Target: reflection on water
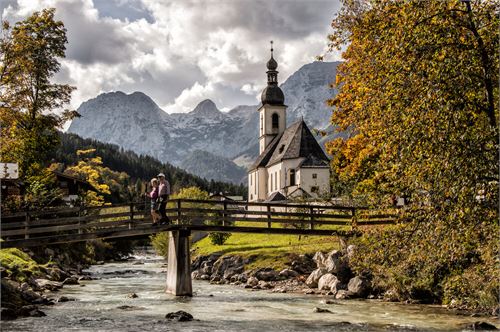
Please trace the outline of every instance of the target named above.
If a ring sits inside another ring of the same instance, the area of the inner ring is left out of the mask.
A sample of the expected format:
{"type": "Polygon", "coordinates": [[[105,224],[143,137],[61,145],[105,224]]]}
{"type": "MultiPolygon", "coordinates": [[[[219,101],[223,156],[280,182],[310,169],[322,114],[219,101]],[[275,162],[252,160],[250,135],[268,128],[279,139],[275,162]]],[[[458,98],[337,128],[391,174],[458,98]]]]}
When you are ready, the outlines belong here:
{"type": "Polygon", "coordinates": [[[67,286],[58,293],[54,293],[54,297],[64,296],[76,298],[77,301],[61,303],[42,309],[48,316],[39,318],[26,318],[2,323],[2,331],[161,331],[346,331],[440,331],[459,330],[463,324],[477,320],[477,318],[455,316],[438,307],[406,305],[373,301],[334,301],[338,304],[323,304],[321,296],[270,293],[266,291],[253,291],[238,287],[213,285],[206,282],[194,282],[193,286],[195,294],[193,298],[175,297],[164,293],[166,274],[163,259],[148,253],[144,253],[127,262],[92,266],[89,270],[93,277],[101,279],[82,282],[83,287],[79,285],[67,286]],[[170,322],[163,318],[167,312],[183,310],[192,314],[198,320],[190,322],[170,322]],[[328,308],[332,313],[313,313],[315,307],[328,308]],[[136,293],[138,298],[126,298],[129,293],[136,293]]]}

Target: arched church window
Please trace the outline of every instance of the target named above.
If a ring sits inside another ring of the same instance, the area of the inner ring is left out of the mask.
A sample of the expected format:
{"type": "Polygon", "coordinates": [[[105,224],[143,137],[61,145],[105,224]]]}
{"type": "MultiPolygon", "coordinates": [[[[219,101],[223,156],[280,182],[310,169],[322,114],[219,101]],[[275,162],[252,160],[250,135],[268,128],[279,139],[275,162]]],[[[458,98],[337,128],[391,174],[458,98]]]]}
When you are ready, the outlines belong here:
{"type": "Polygon", "coordinates": [[[272,128],[275,129],[279,128],[279,115],[277,113],[273,113],[272,116],[272,128]]]}
{"type": "Polygon", "coordinates": [[[295,169],[291,169],[290,172],[290,186],[294,186],[296,184],[295,181],[295,169]]]}

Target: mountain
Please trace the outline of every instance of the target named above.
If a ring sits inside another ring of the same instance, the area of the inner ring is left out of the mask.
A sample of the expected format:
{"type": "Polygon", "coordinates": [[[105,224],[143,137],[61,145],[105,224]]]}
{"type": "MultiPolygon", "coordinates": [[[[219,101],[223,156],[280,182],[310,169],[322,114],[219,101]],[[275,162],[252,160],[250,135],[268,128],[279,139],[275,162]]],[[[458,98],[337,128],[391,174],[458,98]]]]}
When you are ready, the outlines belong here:
{"type": "Polygon", "coordinates": [[[186,157],[179,166],[183,169],[190,173],[195,174],[200,177],[217,181],[237,183],[242,183],[246,184],[246,178],[247,172],[245,168],[237,166],[234,162],[226,158],[218,156],[206,151],[195,150],[186,157]]]}
{"type": "MultiPolygon", "coordinates": [[[[183,165],[187,168],[187,159],[193,160],[192,152],[199,150],[231,160],[242,166],[248,166],[258,154],[258,105],[246,105],[238,106],[226,113],[220,112],[211,100],[203,100],[192,112],[168,114],[164,112],[145,94],[137,92],[128,95],[121,92],[112,92],[100,95],[83,103],[78,110],[82,117],[74,119],[68,131],[86,138],[92,138],[102,142],[116,144],[123,148],[154,157],[163,162],[168,162],[178,166],[183,165]]],[[[287,113],[287,123],[289,124],[303,116],[310,128],[324,129],[328,126],[331,113],[331,109],[326,105],[326,100],[334,96],[335,90],[330,89],[329,84],[335,80],[337,62],[313,62],[302,67],[285,81],[281,86],[285,96],[285,102],[288,106],[287,113]]],[[[202,165],[204,169],[203,174],[212,174],[220,160],[214,165],[209,164],[208,160],[216,160],[199,154],[197,161],[205,160],[202,165]]],[[[231,179],[238,184],[240,179],[231,179]]]]}

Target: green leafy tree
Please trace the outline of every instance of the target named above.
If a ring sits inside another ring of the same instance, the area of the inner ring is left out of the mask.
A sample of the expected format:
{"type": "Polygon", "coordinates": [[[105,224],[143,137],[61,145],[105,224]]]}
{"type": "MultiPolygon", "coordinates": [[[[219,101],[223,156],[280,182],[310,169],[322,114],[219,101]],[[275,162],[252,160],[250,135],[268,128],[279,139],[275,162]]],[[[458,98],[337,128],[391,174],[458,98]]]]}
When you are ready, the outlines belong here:
{"type": "Polygon", "coordinates": [[[342,9],[332,22],[333,32],[329,37],[332,49],[348,44],[344,54],[345,62],[338,67],[337,85],[341,91],[330,103],[335,109],[331,121],[349,134],[346,139],[340,138],[329,143],[326,148],[333,155],[332,168],[338,180],[351,184],[353,195],[366,195],[374,205],[387,205],[395,195],[408,197],[410,204],[400,215],[408,224],[370,234],[362,238],[357,268],[374,270],[376,285],[395,290],[400,299],[413,298],[486,309],[497,303],[498,285],[497,260],[494,254],[498,252],[498,102],[498,83],[499,10],[497,1],[448,1],[414,0],[406,1],[344,0],[342,9]]]}
{"type": "Polygon", "coordinates": [[[21,175],[33,175],[40,171],[47,159],[49,154],[59,143],[58,129],[63,125],[65,121],[77,115],[75,111],[63,110],[64,106],[69,103],[73,87],[65,84],[57,84],[50,82],[53,75],[59,71],[60,67],[59,59],[65,57],[66,31],[62,22],[54,19],[55,9],[46,9],[31,15],[26,20],[18,22],[11,28],[9,22],[3,22],[2,35],[0,41],[0,118],[1,134],[0,159],[5,162],[19,162],[21,175]]]}

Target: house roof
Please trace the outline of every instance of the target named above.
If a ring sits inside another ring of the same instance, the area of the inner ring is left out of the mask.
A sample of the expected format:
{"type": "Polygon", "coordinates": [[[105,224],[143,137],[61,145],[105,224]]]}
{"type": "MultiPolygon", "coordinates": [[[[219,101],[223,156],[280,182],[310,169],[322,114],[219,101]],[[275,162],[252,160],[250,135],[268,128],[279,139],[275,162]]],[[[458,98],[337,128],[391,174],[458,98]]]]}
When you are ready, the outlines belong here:
{"type": "Polygon", "coordinates": [[[270,195],[269,195],[265,201],[266,202],[273,202],[282,201],[286,201],[286,197],[280,192],[278,191],[274,193],[270,195]]]}
{"type": "Polygon", "coordinates": [[[299,120],[286,129],[282,134],[274,138],[250,169],[253,170],[259,167],[267,167],[287,159],[306,158],[299,167],[328,167],[330,161],[303,120],[299,120]]]}

